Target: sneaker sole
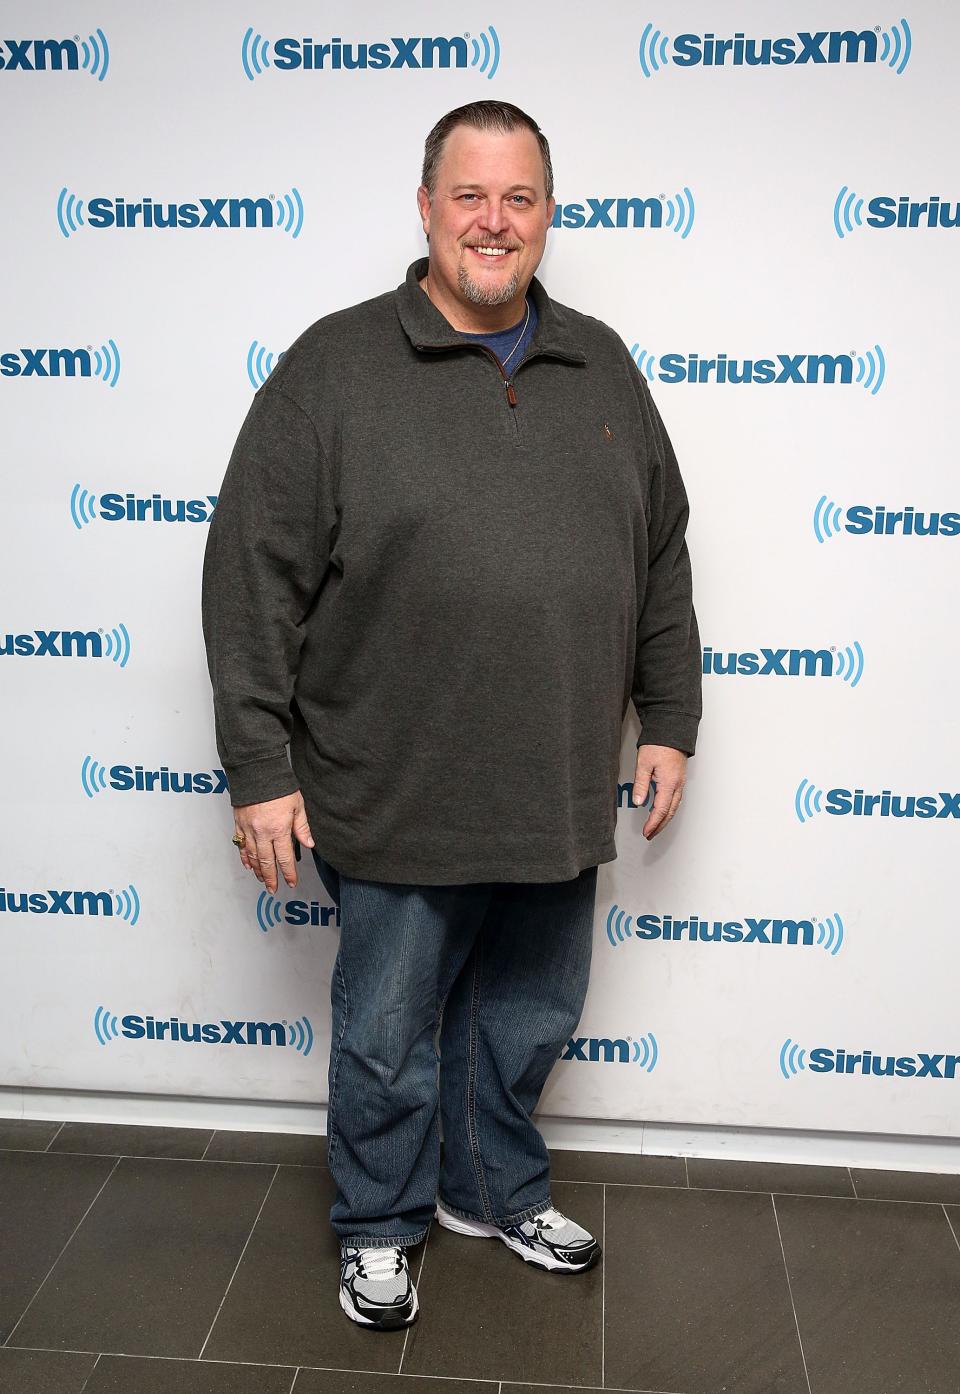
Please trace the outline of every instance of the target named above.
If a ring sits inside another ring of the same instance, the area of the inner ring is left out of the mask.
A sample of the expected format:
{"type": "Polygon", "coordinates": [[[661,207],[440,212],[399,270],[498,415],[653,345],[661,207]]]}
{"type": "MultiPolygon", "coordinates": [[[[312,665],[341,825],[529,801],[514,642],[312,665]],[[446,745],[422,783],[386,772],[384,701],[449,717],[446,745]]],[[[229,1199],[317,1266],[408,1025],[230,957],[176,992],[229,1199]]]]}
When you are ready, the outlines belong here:
{"type": "Polygon", "coordinates": [[[602,1252],[598,1244],[586,1263],[576,1265],[565,1263],[550,1255],[536,1252],[493,1225],[466,1219],[447,1212],[438,1205],[434,1215],[441,1226],[468,1237],[497,1237],[523,1259],[549,1271],[573,1273],[586,1271],[596,1264],[602,1252]]]}
{"type": "Polygon", "coordinates": [[[382,1321],[377,1321],[363,1315],[355,1309],[341,1287],[339,1294],[340,1305],[347,1316],[353,1321],[372,1330],[388,1331],[402,1329],[412,1324],[417,1318],[419,1306],[416,1290],[413,1291],[413,1304],[411,1312],[405,1317],[382,1321]]]}

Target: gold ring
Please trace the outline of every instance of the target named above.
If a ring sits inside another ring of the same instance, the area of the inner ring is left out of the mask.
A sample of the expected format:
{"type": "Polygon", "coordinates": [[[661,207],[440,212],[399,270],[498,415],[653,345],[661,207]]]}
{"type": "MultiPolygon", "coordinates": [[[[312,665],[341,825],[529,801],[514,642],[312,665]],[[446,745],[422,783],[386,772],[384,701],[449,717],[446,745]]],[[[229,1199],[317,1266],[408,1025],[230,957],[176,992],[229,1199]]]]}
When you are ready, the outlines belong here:
{"type": "Polygon", "coordinates": [[[241,832],[239,833],[235,833],[231,840],[238,848],[243,848],[246,841],[245,834],[241,832]]]}

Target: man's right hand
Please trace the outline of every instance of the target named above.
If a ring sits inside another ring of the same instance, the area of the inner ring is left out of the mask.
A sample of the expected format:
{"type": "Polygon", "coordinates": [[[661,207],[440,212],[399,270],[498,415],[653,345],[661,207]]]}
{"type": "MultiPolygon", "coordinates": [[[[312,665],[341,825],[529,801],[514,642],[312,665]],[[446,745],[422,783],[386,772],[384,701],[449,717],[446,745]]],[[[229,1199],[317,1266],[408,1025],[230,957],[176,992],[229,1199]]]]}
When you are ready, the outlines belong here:
{"type": "Polygon", "coordinates": [[[278,867],[289,887],[295,887],[298,881],[294,848],[294,839],[311,849],[314,845],[301,792],[265,802],[234,807],[236,833],[245,835],[245,845],[239,849],[242,865],[253,872],[272,894],[278,888],[278,867]]]}

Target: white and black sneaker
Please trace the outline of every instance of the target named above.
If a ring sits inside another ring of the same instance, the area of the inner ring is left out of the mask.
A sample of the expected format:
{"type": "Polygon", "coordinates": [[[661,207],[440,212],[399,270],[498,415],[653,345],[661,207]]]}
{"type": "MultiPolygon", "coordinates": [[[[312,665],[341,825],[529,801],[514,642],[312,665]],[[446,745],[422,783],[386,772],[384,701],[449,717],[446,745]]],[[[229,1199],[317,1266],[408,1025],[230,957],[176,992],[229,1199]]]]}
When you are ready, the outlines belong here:
{"type": "Polygon", "coordinates": [[[405,1247],[397,1246],[360,1247],[341,1244],[340,1304],[347,1316],[359,1324],[381,1330],[393,1330],[409,1325],[415,1320],[418,1310],[417,1292],[409,1271],[405,1247]]]}
{"type": "Polygon", "coordinates": [[[460,1234],[475,1237],[498,1237],[525,1260],[550,1271],[577,1272],[591,1268],[599,1259],[602,1250],[592,1234],[550,1206],[524,1222],[502,1227],[465,1218],[448,1212],[438,1203],[436,1209],[436,1218],[442,1226],[460,1234]]]}

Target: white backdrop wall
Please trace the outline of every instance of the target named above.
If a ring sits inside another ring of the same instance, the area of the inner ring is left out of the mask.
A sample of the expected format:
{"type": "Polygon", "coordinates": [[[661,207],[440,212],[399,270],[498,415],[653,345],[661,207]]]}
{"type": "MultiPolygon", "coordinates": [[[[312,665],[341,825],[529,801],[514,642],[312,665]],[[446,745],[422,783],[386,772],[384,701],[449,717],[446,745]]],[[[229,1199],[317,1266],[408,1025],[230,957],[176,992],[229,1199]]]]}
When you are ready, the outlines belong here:
{"type": "Polygon", "coordinates": [[[5,143],[4,290],[0,374],[7,498],[0,649],[4,694],[0,1080],[9,1087],[305,1102],[325,1101],[336,913],[306,860],[301,887],[269,897],[239,868],[217,762],[199,619],[200,559],[221,476],[251,395],[285,346],[317,317],[396,285],[423,244],[414,202],[424,135],[443,111],[480,96],[512,99],[536,115],[552,143],[561,211],[539,273],[554,296],[613,324],[645,372],[678,452],[691,500],[690,544],[705,660],[703,733],[680,816],[651,846],[628,799],[638,727],[625,723],[617,860],[600,871],[592,981],[582,1023],[549,1080],[542,1109],[566,1117],[958,1137],[954,875],[960,778],[953,706],[959,510],[951,407],[957,289],[956,78],[960,12],[925,0],[888,14],[861,4],[663,3],[655,13],[629,5],[476,7],[450,4],[168,3],[161,7],[6,0],[0,81],[5,143]],[[181,226],[120,226],[145,202],[181,226]],[[208,1025],[203,1042],[175,1041],[175,1023],[208,1025]]]}

